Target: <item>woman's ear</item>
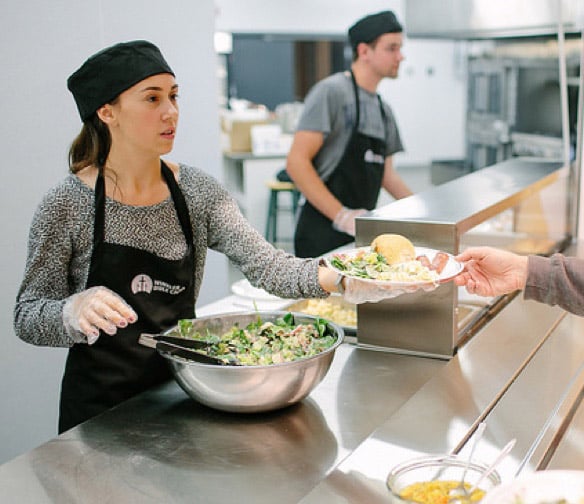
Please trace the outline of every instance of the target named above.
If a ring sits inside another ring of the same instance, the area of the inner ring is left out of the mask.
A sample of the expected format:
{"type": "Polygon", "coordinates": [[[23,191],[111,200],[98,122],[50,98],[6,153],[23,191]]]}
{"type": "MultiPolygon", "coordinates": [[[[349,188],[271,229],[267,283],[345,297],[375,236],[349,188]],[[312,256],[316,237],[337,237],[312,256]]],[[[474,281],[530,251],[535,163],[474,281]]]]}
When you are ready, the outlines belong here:
{"type": "Polygon", "coordinates": [[[114,120],[114,114],[113,107],[109,104],[105,104],[96,111],[98,118],[104,123],[108,125],[112,124],[114,120]]]}

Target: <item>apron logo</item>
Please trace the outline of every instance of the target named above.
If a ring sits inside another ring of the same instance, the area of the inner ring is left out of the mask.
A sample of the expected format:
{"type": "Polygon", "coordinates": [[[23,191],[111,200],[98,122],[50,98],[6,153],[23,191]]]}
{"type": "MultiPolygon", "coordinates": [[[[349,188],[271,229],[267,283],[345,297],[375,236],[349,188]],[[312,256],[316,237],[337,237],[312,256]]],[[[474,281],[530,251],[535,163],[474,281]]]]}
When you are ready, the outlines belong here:
{"type": "Polygon", "coordinates": [[[384,159],[382,155],[374,153],[371,149],[368,149],[365,153],[364,157],[364,161],[369,163],[373,163],[384,164],[384,159]]]}
{"type": "Polygon", "coordinates": [[[131,290],[133,294],[140,292],[149,294],[155,291],[161,292],[172,295],[177,295],[185,290],[185,286],[176,285],[172,285],[166,282],[159,280],[154,280],[149,276],[145,274],[140,274],[135,276],[131,283],[131,290]]]}
{"type": "Polygon", "coordinates": [[[132,280],[131,285],[131,289],[133,294],[140,292],[151,293],[153,289],[153,282],[151,278],[147,275],[143,274],[139,274],[132,280]]]}

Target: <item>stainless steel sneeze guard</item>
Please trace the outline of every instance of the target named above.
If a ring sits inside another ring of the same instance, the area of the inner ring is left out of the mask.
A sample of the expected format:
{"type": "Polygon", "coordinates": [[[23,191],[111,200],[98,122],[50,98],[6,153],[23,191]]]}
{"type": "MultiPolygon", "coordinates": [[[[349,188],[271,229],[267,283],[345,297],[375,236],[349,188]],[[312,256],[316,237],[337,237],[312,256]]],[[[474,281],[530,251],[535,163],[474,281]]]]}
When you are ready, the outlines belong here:
{"type": "MultiPolygon", "coordinates": [[[[485,245],[502,246],[518,251],[522,244],[531,247],[528,251],[546,254],[559,249],[568,236],[568,171],[561,162],[532,158],[514,158],[459,178],[421,193],[394,202],[357,219],[356,246],[368,245],[377,235],[384,233],[397,233],[408,237],[415,245],[433,248],[456,254],[466,245],[485,245]],[[508,222],[502,230],[482,230],[491,220],[507,217],[508,222]]],[[[398,352],[442,358],[451,358],[457,350],[457,344],[464,334],[459,331],[458,316],[458,288],[450,281],[429,293],[421,291],[381,302],[359,305],[357,340],[360,345],[398,352]]]]}

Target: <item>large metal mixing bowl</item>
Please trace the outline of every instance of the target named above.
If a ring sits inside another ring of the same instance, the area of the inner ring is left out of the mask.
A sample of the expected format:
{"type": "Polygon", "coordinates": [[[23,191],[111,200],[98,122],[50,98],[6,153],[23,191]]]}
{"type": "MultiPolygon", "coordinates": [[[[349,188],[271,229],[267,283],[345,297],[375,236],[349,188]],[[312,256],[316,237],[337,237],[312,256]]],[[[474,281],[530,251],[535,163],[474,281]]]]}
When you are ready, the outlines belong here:
{"type": "MultiPolygon", "coordinates": [[[[319,384],[328,371],[336,349],[343,342],[344,334],[341,326],[328,322],[328,331],[337,338],[332,347],[317,355],[290,362],[261,366],[236,366],[205,364],[192,361],[163,352],[159,353],[169,361],[175,380],[188,395],[197,401],[213,408],[225,411],[247,413],[270,411],[291,405],[303,399],[319,384]]],[[[273,321],[285,315],[286,311],[236,313],[193,319],[193,328],[203,333],[208,331],[215,334],[223,334],[236,324],[243,327],[256,320],[259,315],[264,322],[273,321]]],[[[304,314],[294,313],[295,323],[313,323],[317,317],[304,314]]],[[[170,334],[178,332],[176,327],[166,331],[170,334]]]]}

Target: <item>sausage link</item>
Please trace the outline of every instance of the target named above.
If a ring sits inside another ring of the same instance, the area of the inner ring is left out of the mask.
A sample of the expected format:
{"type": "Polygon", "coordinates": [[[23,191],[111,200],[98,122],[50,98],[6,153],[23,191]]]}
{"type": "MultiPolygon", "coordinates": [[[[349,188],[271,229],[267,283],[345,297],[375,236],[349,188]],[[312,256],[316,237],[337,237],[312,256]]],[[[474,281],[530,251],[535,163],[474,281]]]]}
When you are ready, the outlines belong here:
{"type": "Polygon", "coordinates": [[[437,252],[432,261],[431,265],[431,269],[435,271],[439,274],[442,272],[448,262],[449,258],[448,254],[441,252],[437,252]]]}
{"type": "Polygon", "coordinates": [[[421,255],[416,258],[416,260],[417,260],[425,267],[430,269],[431,267],[431,263],[429,259],[426,255],[421,255]]]}

